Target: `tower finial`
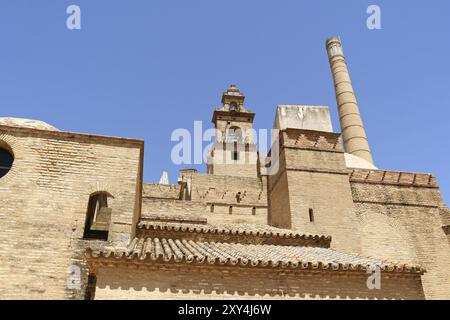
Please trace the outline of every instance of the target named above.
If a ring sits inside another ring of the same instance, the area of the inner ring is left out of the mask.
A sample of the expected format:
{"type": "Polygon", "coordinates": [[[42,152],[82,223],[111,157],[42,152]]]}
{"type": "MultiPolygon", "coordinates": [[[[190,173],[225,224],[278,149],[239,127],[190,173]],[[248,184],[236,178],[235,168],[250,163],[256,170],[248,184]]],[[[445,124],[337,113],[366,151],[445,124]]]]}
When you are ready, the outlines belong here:
{"type": "Polygon", "coordinates": [[[245,97],[238,88],[235,84],[231,84],[223,94],[222,97],[222,103],[225,109],[225,110],[236,111],[245,111],[244,104],[245,97]]]}
{"type": "Polygon", "coordinates": [[[345,151],[368,161],[373,164],[373,160],[358,106],[351,81],[342,47],[341,41],[339,37],[331,37],[326,42],[326,46],[333,78],[341,128],[345,151]]]}

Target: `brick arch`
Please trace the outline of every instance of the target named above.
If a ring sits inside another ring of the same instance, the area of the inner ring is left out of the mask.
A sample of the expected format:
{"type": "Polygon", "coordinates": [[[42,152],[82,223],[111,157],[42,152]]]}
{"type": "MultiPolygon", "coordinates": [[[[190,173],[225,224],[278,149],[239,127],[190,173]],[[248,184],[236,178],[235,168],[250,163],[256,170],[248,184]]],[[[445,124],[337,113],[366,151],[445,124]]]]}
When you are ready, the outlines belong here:
{"type": "Polygon", "coordinates": [[[96,193],[104,192],[111,196],[114,199],[118,192],[114,186],[108,183],[98,182],[94,183],[91,183],[87,184],[86,188],[86,192],[88,195],[92,195],[96,193]]]}
{"type": "Polygon", "coordinates": [[[362,213],[358,217],[359,227],[361,234],[361,251],[363,256],[381,258],[392,262],[396,262],[412,264],[418,264],[418,259],[413,240],[407,229],[396,219],[382,213],[366,211],[362,213]]]}

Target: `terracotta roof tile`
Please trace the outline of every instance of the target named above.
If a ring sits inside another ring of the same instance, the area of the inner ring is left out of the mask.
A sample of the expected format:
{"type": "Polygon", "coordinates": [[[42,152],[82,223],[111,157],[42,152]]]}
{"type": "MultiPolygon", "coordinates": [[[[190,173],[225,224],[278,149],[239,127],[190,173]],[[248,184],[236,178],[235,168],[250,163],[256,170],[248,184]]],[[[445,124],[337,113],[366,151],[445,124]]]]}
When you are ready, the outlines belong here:
{"type": "Polygon", "coordinates": [[[137,229],[158,229],[193,232],[206,233],[216,233],[248,235],[260,235],[275,236],[283,238],[298,237],[313,237],[330,238],[327,236],[321,236],[295,232],[295,231],[288,229],[284,229],[268,226],[249,224],[219,224],[221,225],[207,224],[179,223],[170,221],[166,222],[158,221],[151,221],[143,220],[138,223],[137,229]]]}
{"type": "Polygon", "coordinates": [[[170,232],[170,237],[179,238],[186,238],[192,240],[202,239],[207,241],[236,242],[247,244],[251,243],[289,245],[301,245],[308,246],[329,247],[331,242],[331,236],[315,235],[300,233],[287,229],[282,229],[264,225],[242,224],[219,224],[221,225],[190,223],[152,221],[142,220],[137,225],[138,236],[160,237],[162,232],[170,232]]]}
{"type": "Polygon", "coordinates": [[[338,252],[330,249],[313,247],[266,245],[254,245],[235,243],[204,242],[188,240],[149,238],[135,238],[127,248],[121,248],[87,249],[86,255],[89,261],[104,259],[117,262],[155,263],[162,262],[209,264],[236,266],[285,268],[320,269],[336,271],[345,270],[365,272],[370,267],[379,266],[383,272],[424,273],[424,269],[417,265],[395,264],[378,259],[362,257],[338,252]]]}
{"type": "Polygon", "coordinates": [[[207,218],[198,215],[190,214],[147,214],[142,220],[142,225],[151,224],[155,222],[166,223],[170,223],[203,224],[207,224],[207,218]]]}

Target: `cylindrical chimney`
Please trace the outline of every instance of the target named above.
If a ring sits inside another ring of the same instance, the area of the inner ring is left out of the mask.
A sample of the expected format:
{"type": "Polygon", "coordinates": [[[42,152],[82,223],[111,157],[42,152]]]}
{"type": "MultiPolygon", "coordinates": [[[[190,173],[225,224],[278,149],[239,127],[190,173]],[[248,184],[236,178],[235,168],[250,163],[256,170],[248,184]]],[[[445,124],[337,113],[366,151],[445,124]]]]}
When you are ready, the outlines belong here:
{"type": "Polygon", "coordinates": [[[368,161],[373,164],[373,161],[367,138],[356,99],[353,89],[348,70],[340,39],[337,36],[326,40],[326,45],[331,69],[333,77],[341,129],[345,151],[368,161]]]}

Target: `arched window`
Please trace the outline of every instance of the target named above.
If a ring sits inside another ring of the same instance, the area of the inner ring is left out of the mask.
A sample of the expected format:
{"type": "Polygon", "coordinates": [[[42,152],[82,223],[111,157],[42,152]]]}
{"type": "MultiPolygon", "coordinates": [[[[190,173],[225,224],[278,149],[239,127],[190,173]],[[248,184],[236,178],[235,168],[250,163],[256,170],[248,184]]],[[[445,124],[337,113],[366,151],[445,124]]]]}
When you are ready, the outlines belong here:
{"type": "Polygon", "coordinates": [[[228,129],[227,138],[227,142],[235,142],[242,143],[243,140],[242,135],[242,129],[236,126],[233,126],[228,129]]]}
{"type": "Polygon", "coordinates": [[[14,158],[12,154],[7,150],[1,147],[0,148],[0,178],[6,175],[10,170],[14,161],[14,158]]]}
{"type": "Polygon", "coordinates": [[[106,192],[98,192],[91,195],[89,199],[86,217],[84,233],[84,239],[90,239],[107,240],[108,238],[109,227],[111,218],[112,209],[108,207],[108,197],[112,196],[106,192]]]}

